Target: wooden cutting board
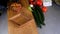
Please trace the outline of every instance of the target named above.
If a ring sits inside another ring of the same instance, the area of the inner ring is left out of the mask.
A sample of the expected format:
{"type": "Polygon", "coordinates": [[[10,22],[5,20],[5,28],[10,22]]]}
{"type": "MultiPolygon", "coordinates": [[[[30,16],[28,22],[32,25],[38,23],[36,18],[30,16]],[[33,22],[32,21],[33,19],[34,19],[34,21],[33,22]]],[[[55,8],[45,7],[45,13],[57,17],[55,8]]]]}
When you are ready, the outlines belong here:
{"type": "Polygon", "coordinates": [[[7,10],[8,18],[8,34],[38,34],[36,25],[32,14],[31,11],[30,11],[23,7],[19,13],[17,13],[13,11],[10,9],[7,10]],[[22,14],[18,16],[15,16],[19,14],[22,14]],[[14,17],[16,18],[13,18],[14,17]],[[25,17],[26,17],[26,18],[25,19],[25,17]],[[27,18],[28,18],[28,19],[27,20],[27,18]]]}

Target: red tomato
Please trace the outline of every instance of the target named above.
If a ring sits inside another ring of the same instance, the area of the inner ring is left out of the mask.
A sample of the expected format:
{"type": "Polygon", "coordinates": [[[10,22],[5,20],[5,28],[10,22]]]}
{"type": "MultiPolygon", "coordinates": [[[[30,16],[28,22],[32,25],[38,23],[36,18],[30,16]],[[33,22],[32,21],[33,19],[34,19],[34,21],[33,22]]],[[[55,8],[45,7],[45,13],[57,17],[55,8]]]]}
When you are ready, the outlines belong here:
{"type": "Polygon", "coordinates": [[[31,2],[29,3],[35,5],[35,2],[31,2]]]}
{"type": "Polygon", "coordinates": [[[37,1],[37,5],[42,6],[42,1],[37,1]]]}
{"type": "Polygon", "coordinates": [[[45,13],[47,11],[47,7],[42,7],[42,11],[45,13]]]}
{"type": "Polygon", "coordinates": [[[34,1],[35,0],[30,0],[30,2],[34,1]]]}
{"type": "Polygon", "coordinates": [[[30,4],[33,4],[33,2],[30,2],[30,4]]]}
{"type": "Polygon", "coordinates": [[[43,0],[39,0],[37,1],[41,1],[43,0]]]}

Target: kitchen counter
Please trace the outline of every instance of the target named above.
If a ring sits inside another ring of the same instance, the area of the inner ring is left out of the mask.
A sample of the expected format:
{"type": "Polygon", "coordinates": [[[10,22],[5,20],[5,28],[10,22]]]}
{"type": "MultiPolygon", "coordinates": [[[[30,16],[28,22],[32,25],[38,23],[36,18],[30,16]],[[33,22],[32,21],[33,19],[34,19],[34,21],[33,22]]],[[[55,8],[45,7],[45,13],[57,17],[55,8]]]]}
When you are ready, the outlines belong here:
{"type": "MultiPolygon", "coordinates": [[[[46,26],[42,26],[44,27],[42,29],[38,28],[38,30],[39,34],[60,34],[60,9],[59,11],[60,8],[59,7],[51,6],[53,7],[48,7],[48,10],[46,14],[45,15],[46,21],[45,19],[46,26]]],[[[7,16],[5,12],[4,15],[3,13],[1,17],[0,15],[0,34],[8,34],[8,28],[7,24],[8,26],[7,21],[7,16]]]]}
{"type": "Polygon", "coordinates": [[[0,17],[0,34],[8,34],[8,28],[7,23],[8,25],[7,20],[7,15],[5,11],[0,17]]]}
{"type": "Polygon", "coordinates": [[[41,29],[38,28],[38,30],[39,34],[60,34],[60,7],[59,7],[55,5],[51,6],[53,7],[48,7],[48,10],[46,14],[45,15],[46,20],[45,18],[45,20],[46,26],[42,26],[44,27],[41,29]]]}

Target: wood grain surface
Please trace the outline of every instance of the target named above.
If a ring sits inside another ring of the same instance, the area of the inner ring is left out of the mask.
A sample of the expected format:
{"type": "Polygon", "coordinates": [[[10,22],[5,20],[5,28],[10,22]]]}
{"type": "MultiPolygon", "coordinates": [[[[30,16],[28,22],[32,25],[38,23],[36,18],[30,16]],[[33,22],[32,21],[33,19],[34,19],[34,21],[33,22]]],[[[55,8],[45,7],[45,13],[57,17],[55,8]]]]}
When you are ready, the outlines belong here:
{"type": "Polygon", "coordinates": [[[30,11],[27,9],[23,7],[20,11],[21,12],[17,13],[10,9],[7,10],[8,18],[8,34],[38,34],[36,25],[32,14],[31,11],[30,11]],[[19,16],[16,16],[17,15],[19,16]]]}

